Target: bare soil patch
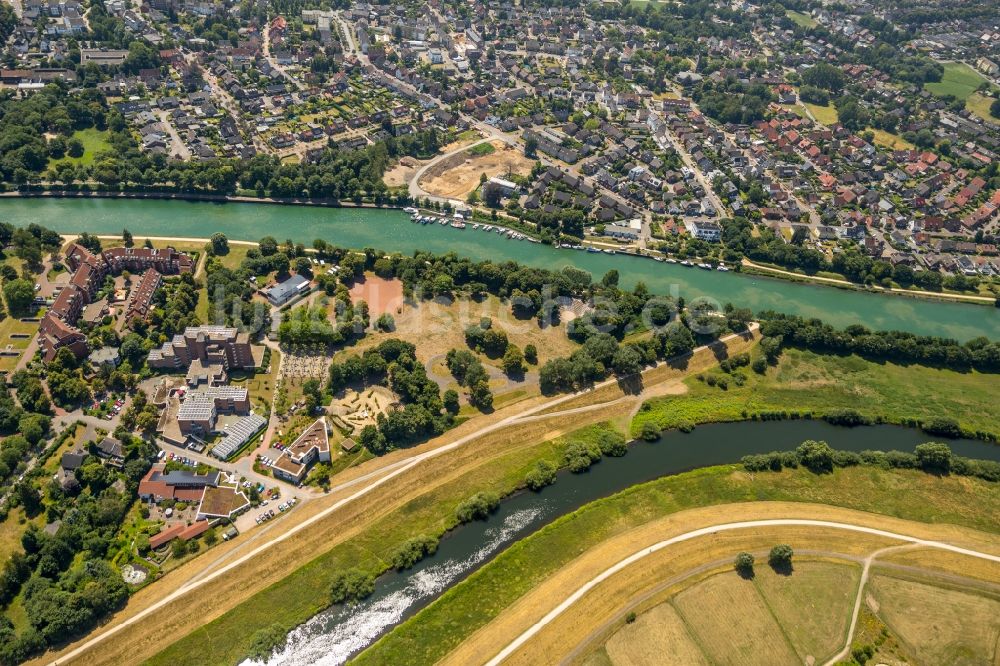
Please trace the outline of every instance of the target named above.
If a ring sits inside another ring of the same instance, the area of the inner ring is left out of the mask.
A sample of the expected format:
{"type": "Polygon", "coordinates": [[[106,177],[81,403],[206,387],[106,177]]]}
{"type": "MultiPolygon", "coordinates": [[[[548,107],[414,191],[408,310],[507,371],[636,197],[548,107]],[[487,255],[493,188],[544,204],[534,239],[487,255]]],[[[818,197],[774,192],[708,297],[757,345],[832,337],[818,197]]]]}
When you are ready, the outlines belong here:
{"type": "Polygon", "coordinates": [[[388,187],[400,187],[408,185],[419,168],[421,163],[417,160],[411,157],[404,157],[395,165],[384,173],[383,180],[388,187]]]}
{"type": "Polygon", "coordinates": [[[487,177],[503,176],[509,173],[526,174],[530,172],[534,161],[525,157],[522,152],[498,140],[491,142],[496,151],[488,155],[476,156],[469,151],[465,151],[442,161],[429,169],[421,179],[420,186],[426,191],[434,195],[452,198],[464,198],[479,186],[481,174],[485,173],[487,177]]]}
{"type": "Polygon", "coordinates": [[[368,275],[362,280],[355,281],[349,291],[352,303],[356,303],[361,300],[366,301],[369,307],[369,314],[373,319],[384,313],[394,314],[404,306],[403,285],[401,281],[396,279],[386,279],[372,275],[368,275]]]}

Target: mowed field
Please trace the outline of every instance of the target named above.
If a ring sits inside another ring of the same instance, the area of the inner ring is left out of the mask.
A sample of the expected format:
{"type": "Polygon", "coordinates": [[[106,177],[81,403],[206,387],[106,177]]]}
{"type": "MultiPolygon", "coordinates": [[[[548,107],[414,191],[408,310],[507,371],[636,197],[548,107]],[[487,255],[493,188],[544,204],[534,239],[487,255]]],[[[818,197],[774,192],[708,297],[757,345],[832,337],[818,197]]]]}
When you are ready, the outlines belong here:
{"type": "Polygon", "coordinates": [[[932,93],[939,96],[952,95],[957,98],[965,100],[974,92],[979,85],[988,80],[967,64],[959,62],[943,62],[944,72],[941,82],[925,83],[925,88],[932,93]]]}
{"type": "Polygon", "coordinates": [[[960,665],[997,664],[1000,637],[1000,592],[988,593],[977,590],[947,587],[885,575],[877,575],[870,578],[868,605],[885,623],[918,663],[960,665]]]}
{"type": "Polygon", "coordinates": [[[835,654],[843,644],[861,568],[855,564],[824,561],[807,561],[798,564],[791,575],[779,575],[768,567],[759,565],[753,580],[744,579],[731,570],[717,574],[692,586],[639,616],[634,623],[626,624],[609,638],[603,648],[609,661],[616,666],[709,664],[780,664],[819,663],[835,654]]]}
{"type": "Polygon", "coordinates": [[[434,195],[452,198],[464,198],[471,192],[479,187],[481,175],[485,173],[487,177],[503,176],[510,172],[523,175],[529,173],[534,161],[524,156],[522,152],[507,145],[501,141],[494,141],[489,144],[493,146],[494,151],[488,154],[476,154],[474,149],[467,150],[432,167],[426,172],[420,182],[420,187],[434,195]]]}

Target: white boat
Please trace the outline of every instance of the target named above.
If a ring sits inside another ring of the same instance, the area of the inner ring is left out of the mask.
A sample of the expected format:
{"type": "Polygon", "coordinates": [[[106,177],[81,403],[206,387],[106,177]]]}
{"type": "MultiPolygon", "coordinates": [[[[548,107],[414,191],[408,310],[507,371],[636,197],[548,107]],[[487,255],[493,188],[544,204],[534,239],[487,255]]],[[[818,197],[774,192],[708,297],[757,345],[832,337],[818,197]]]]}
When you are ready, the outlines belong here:
{"type": "Polygon", "coordinates": [[[728,272],[730,269],[724,265],[720,264],[717,268],[716,270],[722,272],[728,272]]]}
{"type": "Polygon", "coordinates": [[[658,262],[663,262],[665,258],[661,257],[657,256],[658,257],[654,257],[654,260],[658,262]]]}
{"type": "Polygon", "coordinates": [[[457,229],[465,229],[467,225],[463,222],[459,220],[456,220],[452,222],[450,226],[457,229]]]}
{"type": "Polygon", "coordinates": [[[703,269],[706,270],[711,270],[712,268],[710,264],[706,263],[700,263],[699,265],[698,263],[698,267],[703,269]]]}
{"type": "Polygon", "coordinates": [[[693,262],[686,260],[680,261],[680,265],[687,267],[692,267],[694,266],[693,262]]]}
{"type": "Polygon", "coordinates": [[[412,214],[416,214],[418,211],[416,208],[412,207],[406,207],[402,210],[406,213],[412,214]]]}
{"type": "Polygon", "coordinates": [[[477,223],[473,225],[473,229],[476,230],[478,230],[480,227],[481,226],[477,223]]]}
{"type": "Polygon", "coordinates": [[[675,264],[679,263],[678,262],[676,259],[667,257],[665,260],[666,263],[675,264]]]}

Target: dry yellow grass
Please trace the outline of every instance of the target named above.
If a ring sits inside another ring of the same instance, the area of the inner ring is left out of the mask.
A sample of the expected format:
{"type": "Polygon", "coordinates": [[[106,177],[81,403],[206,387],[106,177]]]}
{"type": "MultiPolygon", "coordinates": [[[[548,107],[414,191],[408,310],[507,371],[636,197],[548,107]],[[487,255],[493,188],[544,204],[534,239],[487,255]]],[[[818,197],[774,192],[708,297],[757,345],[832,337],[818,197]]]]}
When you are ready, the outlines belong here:
{"type": "Polygon", "coordinates": [[[689,630],[713,664],[798,664],[799,659],[752,582],[731,572],[717,575],[686,590],[677,596],[674,603],[689,630]]]}
{"type": "Polygon", "coordinates": [[[878,575],[871,579],[870,588],[879,606],[878,614],[907,647],[919,662],[931,664],[995,664],[998,656],[997,647],[1000,636],[1000,600],[979,594],[944,588],[907,580],[878,575]]]}
{"type": "MultiPolygon", "coordinates": [[[[715,570],[730,569],[733,556],[739,551],[764,552],[775,543],[790,543],[797,552],[810,549],[858,557],[895,543],[886,539],[853,533],[847,538],[840,530],[799,526],[723,532],[679,543],[651,555],[601,583],[546,626],[509,658],[510,665],[544,663],[554,655],[583,655],[607,639],[609,632],[620,625],[626,610],[640,612],[666,600],[692,584],[690,576],[708,563],[715,563],[715,570]]],[[[763,502],[750,504],[724,505],[683,511],[660,518],[618,536],[584,552],[478,630],[439,663],[457,665],[483,660],[483,656],[496,654],[580,586],[620,560],[658,541],[711,524],[769,518],[812,518],[876,527],[922,538],[937,539],[993,553],[1000,552],[995,537],[977,531],[950,525],[931,525],[834,507],[803,503],[763,502]]]]}
{"type": "Polygon", "coordinates": [[[756,586],[803,662],[808,662],[811,656],[815,663],[821,663],[839,651],[843,644],[860,578],[860,565],[819,561],[807,561],[796,564],[792,576],[777,575],[768,566],[757,566],[756,586]]]}
{"type": "Polygon", "coordinates": [[[625,625],[609,639],[605,646],[606,653],[614,666],[708,666],[709,662],[693,639],[677,611],[670,604],[660,604],[637,618],[633,624],[625,625]]]}
{"type": "Polygon", "coordinates": [[[941,574],[943,578],[960,577],[1000,585],[1000,567],[996,563],[951,552],[927,548],[916,548],[886,554],[878,559],[876,566],[880,564],[888,565],[889,573],[892,574],[892,565],[915,568],[941,574]]]}
{"type": "MultiPolygon", "coordinates": [[[[568,355],[578,346],[567,337],[565,326],[539,328],[535,318],[520,321],[511,314],[510,306],[491,294],[481,302],[462,298],[446,303],[435,301],[422,301],[415,305],[403,305],[390,311],[397,329],[390,333],[370,332],[364,339],[340,355],[357,353],[374,346],[388,338],[402,339],[415,345],[418,359],[425,362],[454,348],[467,349],[464,331],[469,325],[478,323],[482,317],[492,318],[494,327],[507,333],[509,341],[523,349],[528,344],[535,344],[539,353],[539,366],[554,357],[568,355]]],[[[489,361],[497,366],[500,360],[489,361]]],[[[336,361],[343,356],[335,356],[336,361]]]]}

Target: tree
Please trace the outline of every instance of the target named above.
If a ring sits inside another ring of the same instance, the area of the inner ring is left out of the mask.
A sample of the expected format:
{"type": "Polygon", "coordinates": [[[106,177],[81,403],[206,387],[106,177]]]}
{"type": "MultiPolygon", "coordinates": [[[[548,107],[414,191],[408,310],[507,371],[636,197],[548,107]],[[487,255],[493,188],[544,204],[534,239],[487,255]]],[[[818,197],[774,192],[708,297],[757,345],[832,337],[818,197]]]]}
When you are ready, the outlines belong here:
{"type": "Polygon", "coordinates": [[[538,140],[533,136],[529,136],[525,141],[524,148],[524,154],[526,157],[533,158],[537,155],[538,144],[538,140]]]}
{"type": "Polygon", "coordinates": [[[996,118],[1000,119],[1000,98],[997,98],[991,103],[990,108],[990,115],[996,118]]]}
{"type": "Polygon", "coordinates": [[[493,394],[486,379],[480,379],[471,387],[469,397],[469,403],[485,412],[492,410],[493,402],[493,394]]]}
{"type": "Polygon", "coordinates": [[[819,474],[832,472],[834,464],[834,452],[826,442],[822,441],[807,440],[800,444],[796,450],[797,455],[801,464],[812,472],[819,474]]]}
{"type": "Polygon", "coordinates": [[[736,556],[734,563],[734,567],[740,575],[746,578],[752,578],[755,559],[751,553],[743,551],[736,556]]]}
{"type": "Polygon", "coordinates": [[[127,229],[123,229],[122,234],[123,245],[129,248],[133,247],[134,243],[133,236],[131,232],[127,229]]]}
{"type": "Polygon", "coordinates": [[[8,311],[15,316],[19,316],[29,314],[30,308],[34,298],[35,291],[32,283],[27,280],[21,279],[17,279],[5,283],[3,287],[4,296],[7,306],[8,311]]]}
{"type": "Polygon", "coordinates": [[[924,470],[932,473],[941,474],[946,474],[951,470],[952,462],[952,452],[949,446],[944,443],[932,442],[921,444],[915,448],[915,454],[920,467],[924,470]]]}
{"type": "Polygon", "coordinates": [[[444,392],[442,398],[443,406],[447,412],[453,415],[457,414],[460,408],[458,393],[453,389],[449,389],[444,392]]]}
{"type": "Polygon", "coordinates": [[[72,137],[67,141],[66,154],[73,158],[79,158],[83,156],[84,152],[84,145],[80,139],[76,137],[72,137]]]}
{"type": "Polygon", "coordinates": [[[210,241],[213,254],[217,256],[222,256],[228,254],[229,250],[228,240],[226,235],[220,232],[212,234],[210,241]]]}
{"type": "Polygon", "coordinates": [[[781,573],[790,573],[792,568],[793,548],[786,544],[780,544],[773,547],[769,554],[768,562],[775,571],[781,573]]]}
{"type": "Polygon", "coordinates": [[[641,365],[641,358],[638,352],[631,346],[627,345],[621,347],[614,353],[612,365],[616,373],[620,376],[628,376],[633,375],[639,372],[641,365]]]}
{"type": "Polygon", "coordinates": [[[383,332],[391,332],[395,330],[395,321],[391,314],[387,313],[384,313],[379,316],[375,323],[376,329],[383,332]]]}
{"type": "Polygon", "coordinates": [[[524,357],[520,349],[515,344],[508,344],[505,352],[503,356],[502,364],[504,372],[509,376],[521,375],[524,371],[524,357]]]}
{"type": "Polygon", "coordinates": [[[532,365],[536,365],[538,362],[537,349],[535,345],[530,343],[525,346],[524,351],[524,358],[526,362],[532,365]]]}

